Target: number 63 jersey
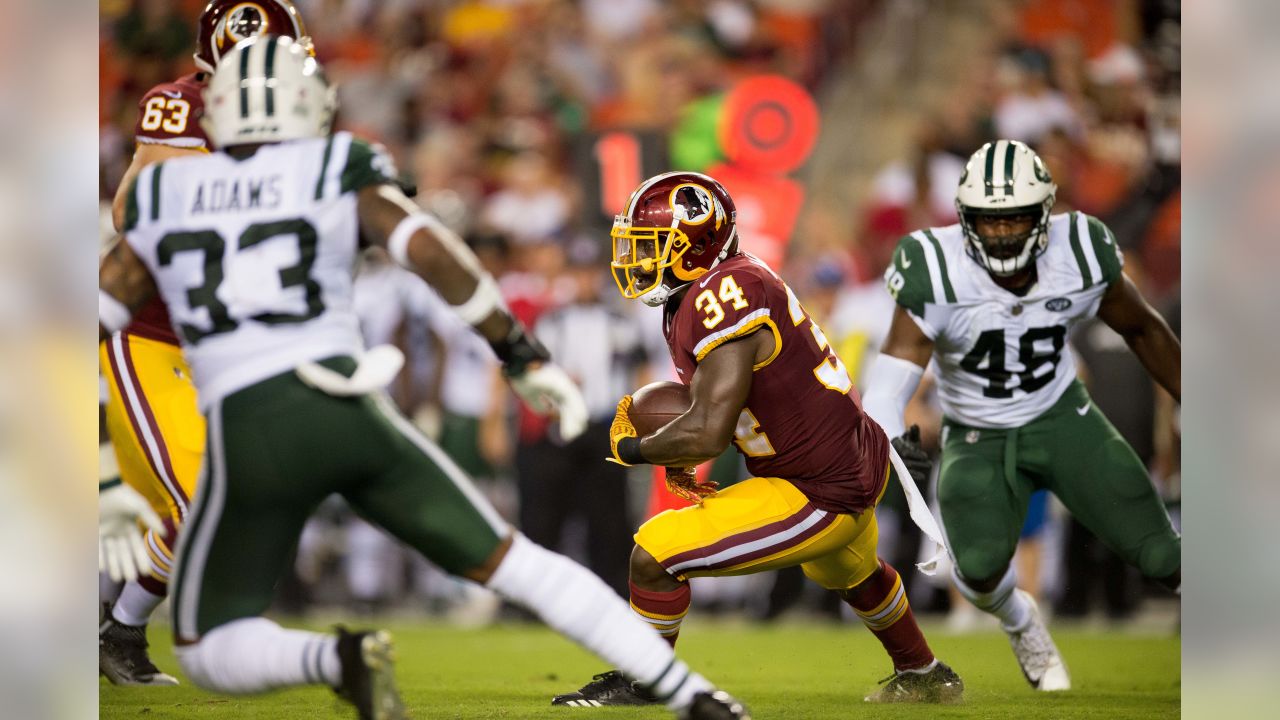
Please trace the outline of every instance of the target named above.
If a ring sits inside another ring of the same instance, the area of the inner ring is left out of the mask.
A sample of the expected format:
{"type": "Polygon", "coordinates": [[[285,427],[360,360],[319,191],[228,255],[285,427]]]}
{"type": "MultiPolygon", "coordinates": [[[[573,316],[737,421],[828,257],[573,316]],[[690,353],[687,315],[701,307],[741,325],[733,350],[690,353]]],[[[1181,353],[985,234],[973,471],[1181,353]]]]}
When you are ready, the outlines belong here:
{"type": "Polygon", "coordinates": [[[140,172],[126,200],[125,239],[152,273],[191,368],[202,408],[231,393],[307,362],[339,355],[358,355],[364,347],[352,305],[352,267],[359,247],[356,192],[369,185],[394,181],[394,166],[381,150],[344,132],[334,136],[263,145],[253,155],[238,160],[224,153],[176,158],[148,166],[140,172]]]}
{"type": "Polygon", "coordinates": [[[1077,322],[1095,315],[1106,288],[1121,277],[1123,258],[1110,230],[1100,221],[1083,213],[1073,212],[1050,217],[1046,250],[1036,259],[1037,281],[1025,296],[1018,296],[996,285],[985,269],[966,254],[963,231],[959,225],[917,231],[900,240],[884,278],[889,292],[935,344],[934,359],[937,370],[940,403],[946,416],[963,425],[1006,429],[1023,425],[1050,409],[1076,378],[1076,362],[1067,345],[1068,330],[1077,322]]]}
{"type": "Polygon", "coordinates": [[[700,362],[718,346],[758,331],[773,334],[774,354],[756,364],[746,403],[740,414],[733,441],[753,476],[781,478],[798,488],[818,509],[852,515],[874,506],[887,478],[889,441],[882,429],[862,411],[859,396],[846,370],[816,323],[808,316],[793,293],[767,265],[746,253],[730,257],[691,284],[678,305],[668,303],[664,317],[664,333],[682,383],[689,385],[700,362]]]}

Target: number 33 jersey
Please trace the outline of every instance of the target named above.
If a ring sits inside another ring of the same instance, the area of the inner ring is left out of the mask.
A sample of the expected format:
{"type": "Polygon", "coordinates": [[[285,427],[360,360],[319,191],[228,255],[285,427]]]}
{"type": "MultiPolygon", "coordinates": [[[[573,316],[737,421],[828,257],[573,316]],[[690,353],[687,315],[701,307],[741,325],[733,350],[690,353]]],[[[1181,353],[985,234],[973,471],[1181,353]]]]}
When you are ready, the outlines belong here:
{"type": "Polygon", "coordinates": [[[746,253],[725,260],[692,284],[677,306],[670,302],[664,314],[664,333],[682,383],[690,384],[699,363],[718,346],[758,331],[773,334],[774,353],[754,365],[751,387],[735,431],[734,442],[753,476],[784,478],[803,492],[820,510],[852,514],[873,507],[887,477],[888,440],[883,430],[862,411],[860,400],[846,370],[816,323],[810,319],[792,292],[767,265],[746,253]]]}
{"type": "Polygon", "coordinates": [[[1074,211],[1050,217],[1046,250],[1036,259],[1037,281],[1027,294],[1020,297],[996,285],[985,269],[967,255],[960,225],[918,231],[900,240],[884,278],[889,292],[935,344],[934,359],[937,370],[940,402],[946,416],[964,425],[1007,429],[1023,425],[1050,409],[1076,377],[1076,362],[1067,345],[1068,330],[1077,322],[1095,315],[1106,288],[1121,278],[1123,258],[1110,230],[1100,220],[1074,211]]]}
{"type": "Polygon", "coordinates": [[[306,362],[338,355],[357,355],[364,348],[352,304],[352,267],[359,248],[356,191],[373,184],[392,182],[395,174],[389,158],[380,149],[343,132],[330,136],[261,146],[252,156],[238,160],[224,153],[176,158],[148,166],[140,172],[127,198],[125,237],[154,278],[191,367],[202,405],[306,362]]]}

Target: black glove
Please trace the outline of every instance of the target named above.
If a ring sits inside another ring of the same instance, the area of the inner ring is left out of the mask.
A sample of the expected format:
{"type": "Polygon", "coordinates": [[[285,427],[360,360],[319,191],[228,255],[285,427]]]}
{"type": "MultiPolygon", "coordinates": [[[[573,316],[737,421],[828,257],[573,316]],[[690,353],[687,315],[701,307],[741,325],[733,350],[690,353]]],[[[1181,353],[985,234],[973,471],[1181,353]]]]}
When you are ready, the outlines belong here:
{"type": "Polygon", "coordinates": [[[928,454],[920,445],[920,433],[918,425],[912,425],[904,434],[891,440],[892,447],[896,450],[899,456],[910,473],[917,487],[926,488],[932,467],[932,462],[928,454]]]}

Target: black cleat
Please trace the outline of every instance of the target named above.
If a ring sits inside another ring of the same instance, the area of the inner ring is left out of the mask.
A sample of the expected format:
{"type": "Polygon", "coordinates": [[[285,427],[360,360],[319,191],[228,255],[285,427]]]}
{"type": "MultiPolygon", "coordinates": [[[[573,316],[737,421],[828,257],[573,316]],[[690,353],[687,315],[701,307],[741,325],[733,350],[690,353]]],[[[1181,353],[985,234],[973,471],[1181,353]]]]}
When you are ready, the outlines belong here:
{"type": "Polygon", "coordinates": [[[963,683],[960,677],[946,664],[939,661],[932,669],[924,673],[906,672],[898,672],[883,681],[884,687],[863,699],[867,702],[882,703],[958,703],[962,701],[963,683]]]}
{"type": "Polygon", "coordinates": [[[175,686],[180,683],[176,678],[159,670],[152,662],[147,651],[146,626],[137,627],[120,624],[111,617],[111,608],[107,606],[99,632],[99,670],[112,684],[130,686],[175,686]]]}
{"type": "Polygon", "coordinates": [[[551,705],[577,707],[628,706],[658,704],[659,700],[638,684],[624,675],[619,671],[614,670],[593,676],[593,680],[576,692],[554,696],[551,705]]]}
{"type": "Polygon", "coordinates": [[[394,676],[394,650],[391,635],[384,631],[375,631],[352,633],[339,626],[337,650],[341,664],[342,685],[335,689],[338,695],[355,706],[360,720],[403,720],[407,717],[405,708],[396,688],[394,676]]]}
{"type": "Polygon", "coordinates": [[[741,703],[725,692],[717,690],[713,692],[701,692],[696,695],[690,706],[680,713],[681,720],[752,720],[749,711],[741,703]]]}

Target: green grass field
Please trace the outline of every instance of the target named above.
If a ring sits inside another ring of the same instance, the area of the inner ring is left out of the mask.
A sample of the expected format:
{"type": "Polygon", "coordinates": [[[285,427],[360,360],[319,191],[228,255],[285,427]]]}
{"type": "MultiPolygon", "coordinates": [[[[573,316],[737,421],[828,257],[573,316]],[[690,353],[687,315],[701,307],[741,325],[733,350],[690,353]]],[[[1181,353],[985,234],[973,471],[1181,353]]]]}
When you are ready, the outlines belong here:
{"type": "MultiPolygon", "coordinates": [[[[1036,695],[1023,681],[1003,635],[997,632],[951,637],[925,627],[935,652],[960,672],[966,683],[966,703],[959,706],[866,706],[861,697],[889,672],[888,662],[876,640],[860,626],[801,623],[761,626],[706,621],[689,623],[680,641],[681,656],[749,705],[755,717],[806,720],[861,718],[1168,718],[1180,715],[1180,639],[1169,636],[1139,636],[1058,629],[1054,634],[1072,672],[1075,691],[1036,695]]],[[[430,624],[392,624],[398,648],[398,681],[413,718],[500,718],[525,719],[580,717],[653,720],[670,716],[658,708],[581,709],[549,707],[551,695],[575,689],[604,667],[593,657],[540,626],[510,625],[478,630],[465,630],[430,624]]],[[[225,698],[198,691],[186,682],[179,688],[118,688],[101,681],[100,718],[166,718],[312,720],[355,717],[326,689],[302,689],[249,698],[225,698]]],[[[158,627],[151,631],[154,659],[164,670],[177,671],[165,629],[158,627]]]]}

